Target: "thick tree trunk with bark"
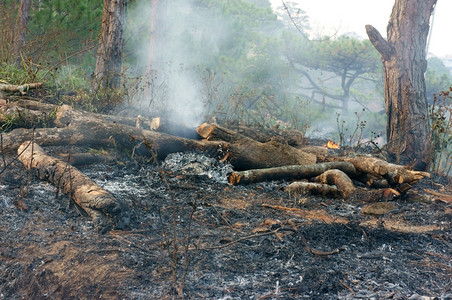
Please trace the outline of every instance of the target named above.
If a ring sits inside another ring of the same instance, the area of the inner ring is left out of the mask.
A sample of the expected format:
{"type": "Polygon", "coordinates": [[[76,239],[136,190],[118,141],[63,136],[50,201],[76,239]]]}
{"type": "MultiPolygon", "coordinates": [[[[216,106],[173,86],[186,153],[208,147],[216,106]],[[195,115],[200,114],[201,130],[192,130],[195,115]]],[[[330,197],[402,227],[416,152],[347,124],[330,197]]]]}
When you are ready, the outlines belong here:
{"type": "Polygon", "coordinates": [[[95,91],[102,87],[105,88],[119,88],[121,81],[121,73],[123,49],[123,34],[126,17],[126,6],[127,0],[104,0],[103,15],[98,49],[96,65],[92,82],[92,87],[95,91]]]}
{"type": "Polygon", "coordinates": [[[95,183],[89,178],[74,167],[63,161],[47,155],[39,145],[29,141],[25,141],[18,149],[19,160],[24,164],[27,169],[34,171],[39,178],[50,182],[66,194],[92,218],[96,228],[101,232],[105,232],[110,229],[114,228],[123,228],[129,222],[125,207],[122,205],[108,192],[95,183]]]}
{"type": "Polygon", "coordinates": [[[17,64],[21,64],[20,63],[22,59],[21,54],[23,51],[26,44],[26,36],[28,32],[28,26],[32,1],[30,0],[20,0],[18,12],[16,20],[16,24],[14,33],[15,37],[14,36],[12,51],[13,49],[13,56],[17,64]]]}
{"type": "Polygon", "coordinates": [[[304,136],[300,131],[291,129],[267,128],[253,128],[245,126],[235,125],[227,125],[227,129],[228,128],[238,133],[248,137],[256,141],[264,143],[274,140],[281,141],[295,147],[304,145],[306,140],[304,136]]]}
{"type": "Polygon", "coordinates": [[[236,132],[215,124],[204,124],[198,127],[197,131],[199,135],[208,140],[221,141],[229,142],[231,144],[229,148],[231,151],[225,154],[223,159],[228,161],[238,170],[258,169],[282,166],[295,165],[303,165],[316,163],[316,156],[285,144],[280,143],[273,141],[261,143],[236,132]]]}
{"type": "Polygon", "coordinates": [[[417,169],[425,170],[429,163],[430,151],[431,151],[430,134],[424,75],[427,66],[425,50],[429,28],[429,20],[437,0],[396,0],[392,12],[387,29],[387,40],[385,40],[377,30],[370,25],[366,25],[366,30],[370,40],[382,56],[384,67],[385,98],[387,118],[387,149],[397,163],[408,164],[414,164],[417,169]]]}

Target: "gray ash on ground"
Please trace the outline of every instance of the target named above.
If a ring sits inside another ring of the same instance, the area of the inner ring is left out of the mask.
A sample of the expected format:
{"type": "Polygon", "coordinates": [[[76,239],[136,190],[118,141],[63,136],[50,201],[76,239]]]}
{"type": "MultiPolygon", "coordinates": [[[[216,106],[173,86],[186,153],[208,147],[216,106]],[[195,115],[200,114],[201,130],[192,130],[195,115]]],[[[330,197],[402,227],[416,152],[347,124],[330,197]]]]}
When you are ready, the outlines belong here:
{"type": "Polygon", "coordinates": [[[424,299],[420,296],[452,299],[452,204],[434,200],[427,203],[410,202],[403,198],[396,200],[396,209],[383,216],[378,217],[361,214],[361,208],[369,203],[349,203],[344,200],[310,196],[302,203],[282,191],[283,181],[232,187],[220,178],[229,170],[229,166],[195,153],[170,155],[159,167],[146,162],[123,159],[119,162],[86,166],[79,169],[131,208],[132,225],[127,231],[112,231],[104,235],[97,235],[89,218],[51,185],[33,178],[26,197],[17,196],[27,187],[28,175],[19,162],[14,162],[0,177],[0,299],[173,299],[174,285],[172,279],[174,250],[172,213],[175,208],[178,243],[177,277],[181,279],[186,255],[190,259],[185,282],[185,298],[190,299],[424,299]],[[265,207],[261,204],[298,208],[311,213],[323,211],[336,218],[346,218],[349,223],[319,221],[302,214],[265,207]],[[396,230],[389,230],[383,225],[389,220],[396,220],[416,226],[438,226],[436,231],[404,233],[396,230]],[[280,228],[287,228],[295,224],[312,248],[323,251],[342,249],[339,253],[328,256],[317,256],[307,251],[299,236],[290,231],[268,232],[280,228]],[[159,178],[159,168],[163,170],[171,190],[159,178]],[[363,220],[381,222],[374,227],[363,226],[363,220]],[[189,225],[190,231],[188,251],[184,250],[189,225]]]}

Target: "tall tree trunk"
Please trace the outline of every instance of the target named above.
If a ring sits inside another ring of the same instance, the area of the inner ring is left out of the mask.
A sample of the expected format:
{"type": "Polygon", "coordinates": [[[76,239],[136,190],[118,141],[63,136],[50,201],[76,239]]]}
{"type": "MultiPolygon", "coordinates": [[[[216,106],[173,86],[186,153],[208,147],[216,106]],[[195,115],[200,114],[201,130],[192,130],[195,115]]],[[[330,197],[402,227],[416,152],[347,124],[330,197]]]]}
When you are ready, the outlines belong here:
{"type": "Polygon", "coordinates": [[[28,30],[28,26],[30,15],[31,6],[32,0],[20,0],[18,12],[16,20],[16,24],[14,32],[15,32],[13,43],[12,51],[13,57],[18,65],[21,61],[21,54],[23,51],[26,44],[26,37],[28,30]]]}
{"type": "Polygon", "coordinates": [[[97,90],[102,87],[105,88],[119,88],[121,81],[121,73],[123,49],[123,35],[126,18],[126,10],[127,0],[104,0],[103,14],[102,21],[96,65],[92,83],[93,90],[97,90]]]}
{"type": "Polygon", "coordinates": [[[161,47],[161,39],[163,36],[163,25],[162,19],[165,13],[166,7],[166,0],[151,0],[150,30],[150,38],[148,54],[147,59],[147,69],[149,72],[153,69],[157,69],[155,65],[158,60],[159,51],[161,47]]]}
{"type": "Polygon", "coordinates": [[[425,169],[428,165],[431,152],[430,133],[424,75],[427,65],[425,53],[427,38],[429,30],[429,20],[437,0],[396,0],[392,12],[387,29],[387,40],[385,40],[375,28],[370,25],[366,25],[366,30],[370,40],[382,56],[384,68],[385,99],[387,118],[387,134],[388,142],[387,149],[397,163],[404,163],[414,164],[417,169],[425,169]]]}

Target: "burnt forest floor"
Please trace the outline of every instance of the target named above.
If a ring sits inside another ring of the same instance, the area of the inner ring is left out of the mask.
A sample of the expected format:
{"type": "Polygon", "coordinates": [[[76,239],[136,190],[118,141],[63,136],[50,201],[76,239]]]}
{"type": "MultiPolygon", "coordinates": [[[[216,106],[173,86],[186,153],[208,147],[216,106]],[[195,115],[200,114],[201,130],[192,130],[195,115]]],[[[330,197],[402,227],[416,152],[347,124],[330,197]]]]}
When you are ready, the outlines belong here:
{"type": "MultiPolygon", "coordinates": [[[[452,204],[431,198],[428,202],[409,201],[403,197],[395,200],[395,208],[381,216],[365,215],[360,209],[369,203],[348,203],[343,200],[312,196],[295,197],[284,192],[287,180],[241,186],[230,186],[224,178],[230,167],[197,153],[171,154],[157,166],[150,162],[119,158],[112,162],[80,167],[83,172],[129,207],[131,222],[127,230],[97,234],[91,220],[50,184],[29,176],[20,162],[9,156],[1,164],[9,164],[0,177],[0,299],[173,299],[176,287],[183,287],[185,299],[434,299],[452,299],[452,204]],[[312,248],[321,251],[341,250],[331,255],[317,255],[307,251],[300,235],[294,232],[296,227],[312,248]],[[272,208],[262,204],[300,209],[291,211],[272,208]],[[164,170],[166,184],[160,179],[159,170],[164,170]],[[177,248],[174,243],[174,226],[178,239],[177,248]]],[[[446,193],[450,193],[450,185],[445,178],[422,179],[413,190],[446,188],[446,193]]],[[[45,148],[51,155],[65,149],[45,148]]]]}

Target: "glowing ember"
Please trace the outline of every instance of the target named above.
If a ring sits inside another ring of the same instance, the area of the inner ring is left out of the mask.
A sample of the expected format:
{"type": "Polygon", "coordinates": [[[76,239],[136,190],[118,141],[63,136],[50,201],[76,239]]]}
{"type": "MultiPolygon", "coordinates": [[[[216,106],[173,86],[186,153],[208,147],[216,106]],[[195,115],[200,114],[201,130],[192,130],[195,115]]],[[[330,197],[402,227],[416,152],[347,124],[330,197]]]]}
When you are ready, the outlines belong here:
{"type": "Polygon", "coordinates": [[[330,149],[340,149],[340,145],[337,144],[332,141],[328,141],[325,145],[322,146],[329,148],[330,149]]]}

